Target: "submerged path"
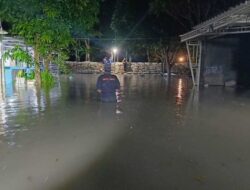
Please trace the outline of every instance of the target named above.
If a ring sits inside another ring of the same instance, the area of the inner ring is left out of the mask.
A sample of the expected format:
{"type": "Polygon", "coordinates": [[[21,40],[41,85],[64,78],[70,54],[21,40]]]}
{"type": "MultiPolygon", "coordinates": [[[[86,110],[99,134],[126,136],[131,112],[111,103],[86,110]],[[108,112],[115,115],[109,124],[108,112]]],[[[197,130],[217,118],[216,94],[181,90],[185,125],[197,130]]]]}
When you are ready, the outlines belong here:
{"type": "Polygon", "coordinates": [[[192,89],[188,79],[182,78],[174,78],[169,86],[165,79],[158,75],[137,76],[133,75],[119,76],[122,85],[123,101],[121,107],[123,114],[116,114],[116,104],[103,104],[97,101],[95,90],[96,75],[75,75],[71,77],[62,76],[60,81],[54,89],[49,92],[38,91],[32,86],[16,86],[13,95],[8,97],[1,96],[0,125],[0,189],[7,190],[113,190],[191,190],[195,189],[204,190],[218,189],[235,190],[247,190],[250,186],[250,147],[250,92],[245,92],[237,95],[232,88],[211,87],[203,89],[198,93],[192,89]]]}

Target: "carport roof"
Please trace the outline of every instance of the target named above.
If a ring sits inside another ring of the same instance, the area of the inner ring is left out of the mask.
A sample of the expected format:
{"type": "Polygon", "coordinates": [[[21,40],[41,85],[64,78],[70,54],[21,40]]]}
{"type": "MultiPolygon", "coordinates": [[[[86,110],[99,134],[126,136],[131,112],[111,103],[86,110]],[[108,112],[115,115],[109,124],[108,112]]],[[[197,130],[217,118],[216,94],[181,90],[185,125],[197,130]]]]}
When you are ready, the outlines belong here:
{"type": "Polygon", "coordinates": [[[197,40],[202,37],[207,36],[216,36],[228,34],[250,33],[250,0],[248,0],[243,3],[242,3],[237,6],[231,8],[227,11],[200,24],[194,27],[193,26],[193,30],[180,36],[181,40],[181,42],[197,40]]]}

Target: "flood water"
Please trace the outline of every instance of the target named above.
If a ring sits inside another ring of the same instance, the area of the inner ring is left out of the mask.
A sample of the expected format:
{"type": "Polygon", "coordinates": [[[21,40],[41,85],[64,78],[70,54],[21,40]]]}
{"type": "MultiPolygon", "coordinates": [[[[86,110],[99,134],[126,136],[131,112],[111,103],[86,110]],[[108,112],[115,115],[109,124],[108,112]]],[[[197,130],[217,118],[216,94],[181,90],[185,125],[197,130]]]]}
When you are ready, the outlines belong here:
{"type": "Polygon", "coordinates": [[[5,91],[1,92],[0,129],[0,190],[190,190],[248,190],[250,186],[250,114],[250,90],[238,93],[233,88],[211,87],[198,90],[193,89],[189,79],[174,77],[170,83],[159,75],[129,75],[119,76],[122,87],[122,103],[118,105],[111,103],[99,103],[95,89],[95,85],[98,75],[74,75],[70,76],[61,76],[59,81],[51,91],[38,90],[32,85],[15,85],[10,94],[5,91]]]}

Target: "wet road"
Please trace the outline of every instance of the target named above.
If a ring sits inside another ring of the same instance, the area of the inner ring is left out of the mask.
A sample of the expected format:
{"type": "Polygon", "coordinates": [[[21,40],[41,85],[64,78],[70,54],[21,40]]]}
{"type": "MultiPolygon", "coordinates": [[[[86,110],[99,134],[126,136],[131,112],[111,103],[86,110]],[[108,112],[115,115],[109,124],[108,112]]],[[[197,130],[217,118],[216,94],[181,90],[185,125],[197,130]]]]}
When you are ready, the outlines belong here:
{"type": "Polygon", "coordinates": [[[98,75],[75,75],[71,77],[62,76],[60,82],[49,92],[39,91],[32,86],[16,86],[12,95],[5,97],[4,93],[1,94],[0,127],[0,189],[7,190],[79,190],[191,190],[195,189],[208,190],[214,189],[239,190],[248,190],[250,186],[250,147],[250,90],[243,93],[235,93],[235,90],[230,88],[212,87],[201,89],[199,93],[193,90],[188,80],[184,78],[174,78],[170,83],[159,75],[132,76],[134,75],[120,76],[122,88],[123,103],[118,107],[114,104],[103,104],[97,101],[98,97],[95,91],[95,83],[98,75]],[[124,113],[116,114],[117,109],[124,113]]]}

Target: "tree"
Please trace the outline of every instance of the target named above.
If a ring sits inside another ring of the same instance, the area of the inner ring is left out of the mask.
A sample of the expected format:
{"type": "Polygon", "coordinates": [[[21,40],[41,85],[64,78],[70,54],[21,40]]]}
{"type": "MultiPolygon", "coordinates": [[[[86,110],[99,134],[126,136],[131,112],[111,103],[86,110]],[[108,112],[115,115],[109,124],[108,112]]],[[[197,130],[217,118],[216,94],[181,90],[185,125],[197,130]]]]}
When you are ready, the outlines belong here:
{"type": "Polygon", "coordinates": [[[160,60],[162,64],[162,71],[163,73],[167,72],[170,79],[171,75],[171,72],[172,68],[175,64],[177,60],[177,55],[181,48],[181,44],[179,42],[177,38],[167,38],[169,39],[161,40],[156,43],[151,45],[151,51],[150,51],[153,58],[153,59],[158,60],[160,60]]]}
{"type": "Polygon", "coordinates": [[[150,4],[150,9],[152,13],[159,16],[159,17],[168,16],[172,18],[182,29],[180,32],[185,32],[189,30],[194,26],[220,13],[229,7],[245,1],[246,0],[211,0],[207,1],[201,0],[177,0],[179,1],[173,0],[152,0],[150,4]]]}
{"type": "MultiPolygon", "coordinates": [[[[169,18],[168,26],[169,36],[177,38],[181,34],[190,30],[194,26],[220,13],[229,7],[237,4],[245,0],[212,0],[208,1],[198,0],[152,0],[150,3],[150,11],[151,15],[155,15],[157,21],[158,20],[164,18],[169,18]]],[[[167,40],[161,42],[156,45],[158,51],[158,56],[162,60],[163,66],[166,65],[166,69],[169,74],[175,62],[177,53],[179,48],[181,47],[179,42],[175,40],[167,40]]]]}
{"type": "Polygon", "coordinates": [[[25,50],[19,46],[18,45],[13,48],[6,51],[3,55],[3,60],[11,59],[12,60],[16,61],[18,63],[25,63],[29,66],[32,66],[33,64],[32,56],[25,50]]]}
{"type": "MultiPolygon", "coordinates": [[[[90,61],[90,55],[91,51],[90,42],[90,37],[94,36],[98,36],[101,34],[97,31],[96,26],[96,24],[99,23],[100,4],[99,0],[90,0],[92,1],[85,0],[86,6],[81,8],[78,6],[77,2],[73,3],[69,0],[66,1],[69,1],[69,5],[68,9],[73,10],[78,10],[80,14],[79,15],[75,14],[69,14],[68,17],[70,21],[72,24],[72,30],[71,28],[73,38],[75,39],[73,44],[72,45],[73,48],[75,52],[76,60],[80,60],[80,55],[81,53],[85,53],[85,61],[90,61]],[[80,39],[84,39],[84,43],[82,44],[80,39]]],[[[80,1],[78,0],[73,0],[76,1],[80,1]]]]}
{"type": "Polygon", "coordinates": [[[158,35],[158,31],[154,30],[156,29],[155,25],[158,25],[149,13],[149,4],[150,0],[140,0],[136,1],[130,0],[117,0],[112,18],[111,27],[115,36],[119,41],[117,40],[119,46],[126,50],[126,56],[127,52],[131,55],[138,57],[142,60],[150,59],[149,54],[149,46],[153,40],[158,40],[160,36],[158,35]]]}
{"type": "Polygon", "coordinates": [[[65,50],[73,39],[74,32],[78,30],[89,31],[97,21],[97,17],[99,5],[99,0],[65,0],[57,1],[49,0],[45,1],[33,0],[19,0],[13,1],[3,0],[1,3],[1,7],[0,16],[12,25],[11,33],[23,37],[26,43],[34,47],[34,54],[36,78],[37,84],[41,84],[40,70],[40,66],[39,62],[41,58],[44,58],[46,63],[46,69],[48,69],[48,64],[53,58],[53,54],[57,54],[65,53],[65,50]]]}

